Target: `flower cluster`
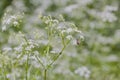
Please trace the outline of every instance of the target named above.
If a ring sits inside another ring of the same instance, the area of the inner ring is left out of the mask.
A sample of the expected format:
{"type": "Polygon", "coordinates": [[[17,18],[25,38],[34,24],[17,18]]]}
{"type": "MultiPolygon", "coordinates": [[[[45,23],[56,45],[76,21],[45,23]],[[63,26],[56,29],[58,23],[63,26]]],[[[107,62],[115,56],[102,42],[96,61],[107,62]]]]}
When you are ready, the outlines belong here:
{"type": "Polygon", "coordinates": [[[6,12],[3,17],[2,20],[2,31],[7,31],[5,30],[9,29],[9,27],[13,26],[17,28],[18,28],[20,24],[22,21],[23,16],[18,14],[14,15],[11,15],[7,12],[6,12]]]}
{"type": "Polygon", "coordinates": [[[65,22],[63,18],[62,19],[60,15],[59,18],[61,20],[54,19],[53,20],[51,16],[42,16],[40,17],[43,22],[48,25],[50,26],[46,27],[46,29],[50,30],[48,31],[50,35],[51,34],[56,37],[57,35],[62,37],[62,39],[64,39],[66,41],[70,41],[75,45],[77,45],[77,40],[81,41],[85,40],[84,39],[82,32],[79,30],[78,29],[74,24],[69,22],[65,22]]]}

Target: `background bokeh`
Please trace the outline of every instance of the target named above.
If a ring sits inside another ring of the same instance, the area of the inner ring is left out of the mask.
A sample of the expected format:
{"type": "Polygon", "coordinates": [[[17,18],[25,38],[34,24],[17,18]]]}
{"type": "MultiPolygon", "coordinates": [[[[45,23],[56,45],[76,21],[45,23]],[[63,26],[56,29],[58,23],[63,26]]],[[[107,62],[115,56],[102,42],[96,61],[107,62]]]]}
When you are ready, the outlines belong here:
{"type": "MultiPolygon", "coordinates": [[[[15,37],[15,34],[20,30],[30,37],[34,37],[34,32],[39,32],[38,36],[39,35],[43,34],[45,36],[43,29],[45,25],[42,25],[40,19],[38,18],[40,14],[46,15],[50,15],[54,18],[58,17],[58,15],[63,15],[63,16],[67,22],[73,22],[83,33],[85,40],[80,42],[80,45],[74,46],[69,46],[64,52],[64,53],[59,59],[53,67],[49,70],[48,75],[48,80],[119,80],[120,78],[120,0],[0,0],[0,53],[1,53],[3,49],[7,47],[7,49],[4,53],[7,55],[0,55],[0,80],[4,80],[4,78],[2,74],[3,73],[3,69],[7,71],[6,72],[7,80],[24,80],[24,67],[22,66],[14,67],[11,71],[10,67],[11,65],[6,66],[3,67],[1,62],[5,62],[5,65],[9,62],[9,58],[13,57],[13,61],[15,56],[17,55],[8,50],[20,44],[20,41],[16,41],[16,38],[17,37],[18,39],[21,34],[19,35],[15,37]],[[82,67],[87,67],[90,72],[90,77],[88,78],[81,76],[74,71],[82,67]],[[11,24],[14,19],[20,23],[19,28],[15,27],[11,24]],[[13,74],[16,74],[17,78],[13,79],[13,74]],[[18,16],[15,19],[14,16],[18,16]],[[11,18],[13,19],[10,23],[11,18]],[[5,24],[6,20],[8,22],[5,24]]],[[[38,68],[38,67],[37,63],[31,61],[30,66],[29,76],[29,80],[41,80],[42,70],[38,68]]],[[[20,64],[24,63],[25,55],[21,61],[19,64],[20,64]]],[[[56,43],[52,41],[53,45],[56,43]]]]}

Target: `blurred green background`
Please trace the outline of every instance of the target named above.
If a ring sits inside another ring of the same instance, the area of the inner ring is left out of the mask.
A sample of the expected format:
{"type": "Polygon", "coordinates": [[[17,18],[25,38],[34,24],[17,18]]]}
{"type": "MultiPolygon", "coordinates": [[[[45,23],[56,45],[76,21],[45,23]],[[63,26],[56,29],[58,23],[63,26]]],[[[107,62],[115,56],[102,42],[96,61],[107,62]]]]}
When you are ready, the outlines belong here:
{"type": "MultiPolygon", "coordinates": [[[[48,80],[120,80],[120,0],[0,0],[0,47],[1,51],[4,47],[8,46],[12,47],[17,45],[15,44],[14,43],[14,38],[13,33],[18,32],[18,28],[17,30],[16,27],[11,27],[13,28],[8,27],[6,31],[4,33],[2,30],[4,26],[4,18],[8,19],[10,15],[22,15],[22,21],[20,25],[19,29],[27,34],[32,34],[35,30],[39,30],[44,28],[44,25],[41,25],[41,24],[38,17],[41,12],[44,15],[50,15],[54,17],[56,17],[61,14],[62,14],[66,21],[70,22],[74,22],[79,29],[83,32],[85,39],[85,40],[75,47],[69,47],[57,62],[54,67],[51,68],[48,74],[48,80]],[[73,71],[82,66],[87,66],[90,71],[90,78],[87,79],[82,77],[77,74],[73,73],[75,72],[73,71]],[[10,37],[13,36],[12,38],[10,37]]],[[[39,73],[39,69],[34,68],[29,72],[31,73],[30,78],[29,80],[41,80],[41,70],[39,73]]],[[[6,66],[6,73],[8,77],[8,79],[6,80],[14,80],[8,76],[13,73],[17,75],[17,70],[20,74],[25,69],[20,68],[22,67],[16,68],[13,71],[9,69],[9,66],[6,66]]],[[[0,66],[0,80],[4,80],[3,79],[2,73],[3,67],[0,66]]],[[[19,77],[15,80],[24,80],[24,75],[18,74],[22,77],[19,77]]],[[[9,54],[13,56],[13,53],[9,54]]],[[[21,16],[20,17],[21,20],[21,16]]]]}

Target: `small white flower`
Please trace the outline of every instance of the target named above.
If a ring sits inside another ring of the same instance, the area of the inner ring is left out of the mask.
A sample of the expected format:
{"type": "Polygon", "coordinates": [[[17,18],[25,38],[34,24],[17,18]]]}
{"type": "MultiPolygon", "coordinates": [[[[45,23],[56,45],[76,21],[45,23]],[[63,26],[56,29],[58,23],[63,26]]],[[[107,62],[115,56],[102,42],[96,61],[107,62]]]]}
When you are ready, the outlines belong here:
{"type": "Polygon", "coordinates": [[[81,35],[80,37],[81,41],[84,41],[84,36],[81,35]]]}
{"type": "Polygon", "coordinates": [[[14,48],[15,51],[20,52],[22,51],[22,45],[19,46],[14,48]]]}
{"type": "Polygon", "coordinates": [[[79,30],[75,29],[75,33],[76,32],[81,34],[82,32],[79,30]]]}
{"type": "Polygon", "coordinates": [[[56,54],[54,53],[59,53],[61,51],[59,49],[55,48],[51,51],[49,52],[56,54]]]}
{"type": "Polygon", "coordinates": [[[2,49],[5,51],[11,51],[13,49],[9,47],[6,47],[2,49]]]}
{"type": "Polygon", "coordinates": [[[2,31],[6,31],[6,26],[3,26],[2,29],[2,31]]]}
{"type": "Polygon", "coordinates": [[[34,51],[35,56],[36,55],[39,55],[39,52],[38,51],[34,51]]]}
{"type": "Polygon", "coordinates": [[[76,4],[72,5],[71,5],[65,8],[66,13],[67,12],[70,12],[77,8],[79,6],[76,4]]]}
{"type": "Polygon", "coordinates": [[[114,6],[107,5],[104,10],[107,11],[117,11],[118,9],[118,7],[114,6]]]}
{"type": "Polygon", "coordinates": [[[103,11],[100,15],[101,15],[102,20],[106,22],[106,21],[111,22],[113,22],[117,20],[117,17],[112,13],[107,11],[103,11]]]}
{"type": "Polygon", "coordinates": [[[72,28],[68,28],[66,31],[68,33],[70,33],[74,30],[72,28]]]}
{"type": "Polygon", "coordinates": [[[35,46],[32,44],[28,46],[24,49],[29,51],[32,49],[35,47],[35,46]]]}
{"type": "Polygon", "coordinates": [[[7,78],[11,78],[13,76],[11,74],[7,74],[6,76],[7,78]]]}
{"type": "Polygon", "coordinates": [[[44,66],[46,66],[52,62],[52,61],[50,60],[46,57],[42,57],[41,60],[44,66]]]}
{"type": "Polygon", "coordinates": [[[57,20],[53,20],[54,23],[58,24],[60,22],[57,20]]]}
{"type": "Polygon", "coordinates": [[[67,30],[62,30],[61,32],[63,35],[66,31],[67,30]]]}
{"type": "Polygon", "coordinates": [[[72,35],[69,35],[65,37],[68,39],[69,40],[73,39],[72,35]]]}
{"type": "Polygon", "coordinates": [[[10,18],[14,19],[18,18],[16,16],[11,16],[10,18]]]}
{"type": "Polygon", "coordinates": [[[73,39],[72,42],[73,45],[77,45],[76,39],[73,39]]]}
{"type": "Polygon", "coordinates": [[[84,67],[81,67],[75,70],[75,73],[83,77],[88,78],[90,77],[90,72],[87,67],[83,66],[84,67]]]}
{"type": "Polygon", "coordinates": [[[10,17],[9,19],[5,21],[5,24],[10,24],[12,20],[10,17]]]}
{"type": "Polygon", "coordinates": [[[14,21],[13,24],[14,26],[18,26],[16,25],[20,24],[16,21],[14,21]]]}
{"type": "Polygon", "coordinates": [[[90,4],[94,1],[92,0],[79,0],[79,4],[81,5],[85,5],[90,4]]]}

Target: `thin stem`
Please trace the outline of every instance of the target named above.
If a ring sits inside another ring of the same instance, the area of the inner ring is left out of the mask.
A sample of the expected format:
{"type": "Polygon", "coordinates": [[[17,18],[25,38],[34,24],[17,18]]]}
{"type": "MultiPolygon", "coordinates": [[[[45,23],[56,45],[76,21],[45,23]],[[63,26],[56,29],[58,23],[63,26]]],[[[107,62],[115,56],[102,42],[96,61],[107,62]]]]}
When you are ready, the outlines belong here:
{"type": "MultiPolygon", "coordinates": [[[[10,63],[12,71],[15,69],[15,65],[13,63],[11,59],[10,61],[11,65],[10,63]]],[[[16,74],[14,72],[13,79],[14,80],[16,80],[16,74]]]]}
{"type": "Polygon", "coordinates": [[[28,65],[29,57],[29,53],[27,56],[26,67],[26,80],[28,80],[28,67],[29,63],[28,65]]]}
{"type": "Polygon", "coordinates": [[[45,68],[44,64],[42,62],[38,57],[36,54],[35,56],[38,61],[42,66],[44,68],[45,68]]]}
{"type": "Polygon", "coordinates": [[[44,80],[47,80],[47,69],[45,69],[44,72],[44,80]]]}
{"type": "Polygon", "coordinates": [[[48,42],[46,50],[48,50],[46,52],[48,56],[50,48],[50,44],[52,37],[52,31],[49,27],[48,32],[48,42]]]}
{"type": "Polygon", "coordinates": [[[3,62],[3,68],[4,80],[8,79],[6,77],[5,66],[3,62]]]}
{"type": "Polygon", "coordinates": [[[55,57],[54,57],[53,61],[48,65],[50,66],[57,60],[64,50],[65,48],[65,46],[64,46],[58,55],[55,57]]]}
{"type": "Polygon", "coordinates": [[[56,57],[54,57],[53,61],[49,64],[48,69],[50,65],[51,66],[53,63],[54,65],[54,62],[58,59],[65,49],[69,43],[71,41],[68,41],[66,45],[64,45],[62,49],[58,54],[56,57]]]}

